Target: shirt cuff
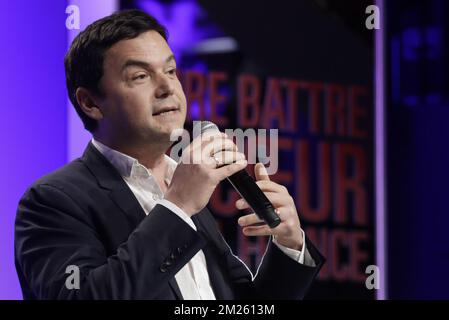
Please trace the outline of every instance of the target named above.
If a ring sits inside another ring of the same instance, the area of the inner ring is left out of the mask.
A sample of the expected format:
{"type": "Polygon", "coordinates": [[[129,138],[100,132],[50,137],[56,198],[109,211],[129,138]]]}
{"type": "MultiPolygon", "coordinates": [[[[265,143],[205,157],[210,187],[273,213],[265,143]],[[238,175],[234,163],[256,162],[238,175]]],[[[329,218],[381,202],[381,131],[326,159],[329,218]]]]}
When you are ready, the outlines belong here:
{"type": "Polygon", "coordinates": [[[190,216],[189,216],[181,209],[176,205],[168,200],[164,199],[160,199],[155,203],[162,205],[174,213],[184,221],[192,228],[196,231],[197,231],[197,229],[190,216]]]}
{"type": "Polygon", "coordinates": [[[285,254],[294,260],[301,264],[304,264],[304,254],[306,250],[305,238],[305,234],[303,230],[301,229],[303,241],[303,244],[301,250],[297,250],[286,247],[278,243],[274,237],[273,238],[273,243],[285,254]]]}

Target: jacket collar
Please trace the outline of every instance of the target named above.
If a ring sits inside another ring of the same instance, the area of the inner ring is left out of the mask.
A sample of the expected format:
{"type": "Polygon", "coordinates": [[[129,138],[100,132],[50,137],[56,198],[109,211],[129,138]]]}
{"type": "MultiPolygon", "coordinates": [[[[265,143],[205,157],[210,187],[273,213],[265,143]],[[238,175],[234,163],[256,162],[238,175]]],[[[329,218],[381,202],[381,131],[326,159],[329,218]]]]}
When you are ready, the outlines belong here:
{"type": "MultiPolygon", "coordinates": [[[[152,174],[151,170],[142,165],[137,159],[109,147],[94,139],[91,140],[91,143],[117,170],[121,176],[125,178],[141,176],[148,176],[152,174]]],[[[176,161],[164,154],[164,159],[167,165],[165,170],[164,177],[165,181],[169,184],[177,165],[176,161]]]]}
{"type": "Polygon", "coordinates": [[[90,141],[81,159],[91,172],[96,179],[99,186],[102,188],[110,191],[109,195],[112,200],[131,221],[134,225],[138,225],[142,219],[146,216],[144,211],[132,192],[127,185],[118,171],[92,144],[90,141]]]}

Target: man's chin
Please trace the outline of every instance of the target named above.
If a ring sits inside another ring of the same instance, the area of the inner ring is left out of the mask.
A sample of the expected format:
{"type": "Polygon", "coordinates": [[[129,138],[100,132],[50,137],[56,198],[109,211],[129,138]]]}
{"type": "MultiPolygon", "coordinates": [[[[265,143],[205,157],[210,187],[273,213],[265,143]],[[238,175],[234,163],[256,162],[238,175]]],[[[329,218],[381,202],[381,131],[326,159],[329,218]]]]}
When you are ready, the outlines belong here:
{"type": "MultiPolygon", "coordinates": [[[[155,140],[156,138],[158,142],[165,142],[170,143],[177,140],[182,134],[184,130],[183,125],[179,124],[174,124],[169,126],[167,125],[162,128],[156,132],[154,132],[154,130],[152,135],[155,140]]],[[[155,142],[154,139],[153,142],[155,142]]]]}

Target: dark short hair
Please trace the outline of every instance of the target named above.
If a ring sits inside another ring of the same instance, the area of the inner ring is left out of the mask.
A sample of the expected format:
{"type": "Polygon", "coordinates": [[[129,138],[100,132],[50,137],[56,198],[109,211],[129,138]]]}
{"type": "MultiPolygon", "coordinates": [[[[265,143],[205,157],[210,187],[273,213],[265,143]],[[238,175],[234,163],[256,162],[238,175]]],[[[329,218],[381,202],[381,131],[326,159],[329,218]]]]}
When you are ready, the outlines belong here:
{"type": "Polygon", "coordinates": [[[84,87],[94,94],[101,96],[102,94],[99,84],[103,74],[103,63],[106,50],[121,40],[135,38],[145,32],[152,30],[157,31],[166,41],[168,36],[165,27],[158,22],[155,18],[140,10],[126,10],[111,15],[98,20],[91,24],[74,39],[69,50],[66,55],[64,60],[66,77],[66,83],[69,97],[84,125],[88,131],[93,132],[97,127],[97,121],[91,118],[84,113],[78,103],[75,95],[76,91],[79,87],[84,87]]]}

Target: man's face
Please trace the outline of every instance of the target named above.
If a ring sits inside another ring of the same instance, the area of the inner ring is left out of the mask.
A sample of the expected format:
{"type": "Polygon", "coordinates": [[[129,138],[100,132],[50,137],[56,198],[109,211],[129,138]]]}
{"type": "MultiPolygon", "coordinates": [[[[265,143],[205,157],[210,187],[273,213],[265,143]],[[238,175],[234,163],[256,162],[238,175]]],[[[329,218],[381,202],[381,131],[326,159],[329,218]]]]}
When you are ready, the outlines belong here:
{"type": "Polygon", "coordinates": [[[176,62],[172,52],[167,43],[160,34],[155,31],[148,31],[133,39],[123,40],[116,43],[105,53],[103,68],[104,70],[101,85],[103,96],[99,104],[103,114],[102,129],[109,139],[117,139],[124,138],[134,140],[128,142],[150,142],[155,143],[163,141],[167,141],[173,129],[182,128],[186,117],[186,98],[176,74],[176,62]]]}

